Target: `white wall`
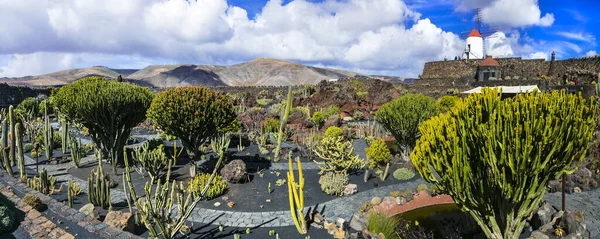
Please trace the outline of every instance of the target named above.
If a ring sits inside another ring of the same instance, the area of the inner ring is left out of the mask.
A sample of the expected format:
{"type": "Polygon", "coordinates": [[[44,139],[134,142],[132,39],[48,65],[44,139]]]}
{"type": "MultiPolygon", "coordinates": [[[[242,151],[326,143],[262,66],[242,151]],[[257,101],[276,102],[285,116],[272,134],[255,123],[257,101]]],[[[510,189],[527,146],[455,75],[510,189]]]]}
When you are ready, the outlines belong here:
{"type": "MultiPolygon", "coordinates": [[[[470,52],[468,58],[471,59],[483,59],[485,58],[483,48],[483,38],[481,37],[476,37],[472,36],[467,38],[466,43],[465,50],[468,49],[470,44],[470,52]]],[[[463,53],[463,58],[467,58],[467,54],[463,53]]]]}

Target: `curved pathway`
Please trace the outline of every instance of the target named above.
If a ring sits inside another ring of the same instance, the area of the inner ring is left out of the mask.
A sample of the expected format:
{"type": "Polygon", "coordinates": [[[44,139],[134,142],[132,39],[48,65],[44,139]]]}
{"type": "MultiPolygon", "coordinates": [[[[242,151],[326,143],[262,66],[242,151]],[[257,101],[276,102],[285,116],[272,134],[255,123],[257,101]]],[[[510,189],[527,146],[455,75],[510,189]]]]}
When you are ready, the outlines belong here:
{"type": "MultiPolygon", "coordinates": [[[[586,191],[579,193],[566,194],[566,210],[577,210],[583,212],[585,219],[586,226],[590,233],[591,238],[600,238],[600,188],[597,188],[590,191],[586,191]]],[[[547,193],[545,196],[545,200],[553,205],[558,208],[560,208],[562,204],[561,195],[560,191],[555,193],[547,193]]]]}

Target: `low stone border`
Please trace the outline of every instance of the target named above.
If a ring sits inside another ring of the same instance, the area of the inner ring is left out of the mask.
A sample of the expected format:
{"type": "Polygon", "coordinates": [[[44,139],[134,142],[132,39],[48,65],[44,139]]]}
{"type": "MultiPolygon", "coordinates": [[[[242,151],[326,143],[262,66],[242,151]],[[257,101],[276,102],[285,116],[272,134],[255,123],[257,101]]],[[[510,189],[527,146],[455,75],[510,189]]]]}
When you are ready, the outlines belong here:
{"type": "Polygon", "coordinates": [[[399,203],[397,198],[390,198],[391,200],[384,199],[380,204],[373,207],[375,210],[379,210],[383,211],[390,216],[394,216],[400,214],[417,209],[435,205],[456,204],[450,195],[444,195],[432,196],[426,191],[422,191],[415,195],[414,194],[413,200],[409,201],[410,202],[399,203]]]}
{"type": "MultiPolygon", "coordinates": [[[[98,235],[104,238],[132,238],[139,239],[143,238],[129,232],[118,229],[88,216],[50,197],[35,190],[29,188],[25,185],[3,171],[0,171],[0,177],[5,182],[0,182],[0,188],[4,194],[12,200],[17,206],[24,205],[23,201],[7,189],[6,187],[10,187],[23,193],[28,194],[33,194],[39,197],[43,203],[47,205],[49,210],[75,223],[91,233],[98,235]]],[[[38,219],[40,213],[26,205],[22,209],[29,209],[27,216],[31,221],[30,225],[35,226],[45,222],[48,227],[51,227],[50,223],[54,225],[54,229],[46,234],[49,238],[59,238],[58,233],[63,229],[57,228],[54,224],[43,217],[41,217],[47,220],[38,219]],[[50,235],[52,232],[55,234],[50,235]]],[[[40,229],[40,233],[46,233],[40,229]]],[[[39,238],[33,235],[32,235],[33,238],[39,238]]],[[[64,238],[73,238],[68,236],[64,238]]],[[[65,235],[68,233],[64,233],[61,235],[65,235]]]]}

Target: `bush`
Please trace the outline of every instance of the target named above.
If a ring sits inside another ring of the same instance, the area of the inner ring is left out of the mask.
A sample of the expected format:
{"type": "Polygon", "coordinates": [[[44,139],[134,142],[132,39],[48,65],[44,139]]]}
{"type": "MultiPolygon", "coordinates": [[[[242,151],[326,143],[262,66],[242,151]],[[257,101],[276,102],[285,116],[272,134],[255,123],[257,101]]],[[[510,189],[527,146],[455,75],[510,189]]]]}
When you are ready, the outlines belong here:
{"type": "Polygon", "coordinates": [[[32,113],[35,115],[37,115],[39,111],[39,103],[35,98],[31,97],[24,99],[18,106],[17,106],[15,110],[25,113],[32,113]]]}
{"type": "Polygon", "coordinates": [[[263,107],[268,105],[274,100],[270,99],[257,99],[256,101],[259,106],[263,107]]]}
{"type": "Polygon", "coordinates": [[[132,128],[144,121],[146,112],[152,100],[153,96],[152,91],[133,84],[104,79],[100,77],[93,76],[81,79],[73,83],[62,87],[53,98],[53,102],[61,114],[65,115],[69,120],[80,124],[89,129],[92,140],[101,151],[103,157],[108,158],[116,165],[116,161],[123,157],[123,148],[130,135],[132,128]]]}
{"type": "Polygon", "coordinates": [[[38,108],[39,112],[37,113],[40,115],[44,115],[46,107],[47,105],[48,107],[47,114],[52,114],[54,113],[54,109],[52,104],[51,102],[53,101],[53,97],[49,97],[49,98],[43,100],[39,103],[38,108]]]}
{"type": "Polygon", "coordinates": [[[324,137],[339,137],[343,136],[343,130],[336,126],[331,126],[327,128],[325,132],[324,137]]]}
{"type": "Polygon", "coordinates": [[[444,96],[437,102],[441,112],[448,112],[457,102],[461,100],[460,97],[454,96],[444,96]]]}
{"type": "Polygon", "coordinates": [[[311,120],[313,122],[318,126],[322,126],[326,119],[323,113],[321,112],[315,112],[312,117],[311,120]]]}
{"type": "Polygon", "coordinates": [[[369,167],[372,168],[380,167],[389,163],[392,155],[386,144],[384,140],[380,138],[375,139],[369,147],[365,149],[367,158],[368,159],[369,167]]]}
{"type": "Polygon", "coordinates": [[[208,88],[201,86],[187,86],[166,90],[158,93],[150,106],[148,110],[148,118],[159,128],[166,133],[178,137],[181,141],[191,159],[199,154],[199,148],[208,138],[216,136],[219,132],[227,132],[237,122],[235,110],[229,98],[225,95],[213,91],[208,88]]]}
{"type": "Polygon", "coordinates": [[[273,133],[278,132],[280,125],[280,121],[273,117],[271,117],[264,119],[262,122],[262,126],[263,132],[269,133],[273,133]]]}
{"type": "MultiPolygon", "coordinates": [[[[395,229],[395,233],[398,238],[407,239],[431,239],[435,238],[434,233],[431,229],[426,228],[418,224],[418,222],[412,222],[400,219],[395,229]]],[[[453,238],[452,236],[447,238],[453,238]]]]}
{"type": "Polygon", "coordinates": [[[414,147],[417,139],[420,137],[419,127],[421,123],[433,116],[439,114],[439,109],[435,99],[421,94],[406,94],[390,102],[383,104],[376,113],[376,119],[384,128],[390,132],[397,141],[403,153],[403,157],[408,161],[408,156],[414,147]]]}
{"type": "Polygon", "coordinates": [[[405,168],[399,168],[393,172],[393,177],[398,180],[407,180],[412,179],[415,175],[415,174],[412,170],[405,168]]]}
{"type": "Polygon", "coordinates": [[[342,137],[339,137],[325,137],[321,140],[320,145],[316,146],[315,154],[324,161],[320,162],[315,161],[321,170],[320,174],[331,171],[336,172],[342,172],[346,173],[363,168],[365,164],[358,156],[354,154],[354,149],[350,141],[344,141],[342,137]]]}
{"type": "Polygon", "coordinates": [[[169,161],[164,150],[164,145],[160,145],[154,148],[152,141],[147,141],[140,147],[134,148],[132,155],[133,161],[136,163],[137,167],[141,167],[144,171],[148,173],[150,177],[152,182],[156,182],[156,179],[162,176],[165,168],[168,167],[169,161]]]}
{"type": "Polygon", "coordinates": [[[343,196],[344,187],[348,184],[349,180],[348,175],[345,173],[327,172],[319,177],[319,183],[322,191],[328,195],[343,196]]]}
{"type": "Polygon", "coordinates": [[[327,118],[328,118],[333,115],[340,114],[341,111],[339,107],[334,105],[330,106],[325,109],[324,110],[324,117],[327,118]]]}
{"type": "Polygon", "coordinates": [[[388,216],[385,212],[376,210],[372,210],[367,214],[368,216],[367,229],[372,233],[378,234],[380,233],[384,235],[386,239],[400,239],[395,232],[396,227],[400,221],[394,217],[388,216]]]}
{"type": "Polygon", "coordinates": [[[430,188],[425,184],[419,184],[417,187],[417,192],[426,191],[430,188]]]}
{"type": "Polygon", "coordinates": [[[15,225],[16,209],[13,203],[7,198],[2,194],[0,192],[0,234],[2,234],[11,230],[14,226],[15,225]]]}
{"type": "Polygon", "coordinates": [[[42,202],[40,198],[36,195],[32,194],[28,194],[23,197],[23,201],[28,205],[40,212],[45,210],[46,207],[45,206],[42,202]]]}
{"type": "MultiPolygon", "coordinates": [[[[59,131],[54,131],[53,134],[52,139],[52,143],[53,149],[61,148],[62,146],[62,137],[59,131]]],[[[40,131],[34,141],[39,143],[41,147],[44,147],[45,140],[44,137],[44,132],[42,131],[40,131]]]]}
{"type": "Polygon", "coordinates": [[[362,120],[364,119],[364,115],[362,111],[358,110],[354,111],[353,115],[353,119],[356,120],[362,120]]]}
{"type": "Polygon", "coordinates": [[[232,183],[239,183],[243,182],[248,179],[247,169],[246,168],[246,164],[241,160],[233,160],[227,164],[222,168],[220,172],[221,176],[225,179],[225,181],[232,183]]]}
{"type": "Polygon", "coordinates": [[[33,150],[34,146],[32,143],[25,143],[23,147],[23,152],[26,153],[31,152],[33,150]]]}
{"type": "MultiPolygon", "coordinates": [[[[213,179],[211,184],[206,192],[204,200],[209,200],[220,196],[224,194],[227,188],[227,185],[220,175],[216,175],[213,179]]],[[[198,174],[192,179],[188,183],[188,192],[193,193],[194,197],[198,197],[199,193],[203,190],[206,184],[210,178],[211,174],[203,173],[198,174]]]]}

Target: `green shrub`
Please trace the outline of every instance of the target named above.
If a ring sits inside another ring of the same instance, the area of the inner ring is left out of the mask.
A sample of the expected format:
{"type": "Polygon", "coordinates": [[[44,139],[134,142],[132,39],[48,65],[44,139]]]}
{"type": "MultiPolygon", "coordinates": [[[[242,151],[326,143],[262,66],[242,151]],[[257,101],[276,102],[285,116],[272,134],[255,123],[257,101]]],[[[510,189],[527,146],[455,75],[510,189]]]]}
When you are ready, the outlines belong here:
{"type": "Polygon", "coordinates": [[[346,173],[363,168],[365,164],[358,156],[354,154],[354,150],[351,141],[344,141],[342,137],[339,137],[324,137],[314,151],[317,156],[323,160],[322,162],[316,161],[314,162],[319,165],[320,170],[321,168],[320,174],[331,171],[338,172],[342,172],[346,173]]]}
{"type": "Polygon", "coordinates": [[[339,107],[334,105],[328,107],[323,110],[324,112],[324,117],[327,118],[328,118],[333,115],[340,114],[341,111],[339,107]]]}
{"type": "Polygon", "coordinates": [[[26,153],[31,152],[33,150],[34,146],[32,143],[25,143],[23,147],[23,152],[26,153]]]}
{"type": "Polygon", "coordinates": [[[394,192],[390,192],[388,196],[392,197],[396,198],[394,197],[399,197],[403,194],[399,191],[392,191],[394,192]]]}
{"type": "Polygon", "coordinates": [[[324,135],[326,137],[341,137],[343,134],[343,130],[336,126],[331,126],[327,128],[324,135]]]}
{"type": "Polygon", "coordinates": [[[439,102],[437,102],[441,112],[448,112],[460,99],[460,97],[454,96],[444,96],[437,101],[439,102]]]}
{"type": "Polygon", "coordinates": [[[273,117],[268,117],[262,121],[263,132],[272,133],[278,132],[280,125],[280,121],[273,117]]]}
{"type": "Polygon", "coordinates": [[[47,113],[49,114],[53,114],[54,112],[54,108],[52,104],[54,98],[53,97],[49,97],[49,98],[43,100],[39,103],[38,107],[39,111],[38,113],[39,115],[43,115],[45,112],[46,106],[48,106],[48,110],[47,113]]]}
{"type": "Polygon", "coordinates": [[[11,230],[14,226],[15,225],[16,209],[13,203],[7,198],[2,194],[0,192],[0,234],[2,234],[11,230]]]}
{"type": "Polygon", "coordinates": [[[399,168],[393,172],[393,177],[398,180],[407,180],[412,179],[415,175],[415,174],[412,170],[405,168],[399,168]]]}
{"type": "Polygon", "coordinates": [[[58,111],[72,121],[80,124],[88,129],[93,141],[101,150],[103,158],[109,158],[115,167],[118,159],[123,158],[123,148],[130,135],[132,128],[145,120],[146,116],[146,111],[150,105],[153,95],[150,90],[133,84],[104,79],[100,77],[93,76],[83,78],[73,83],[62,87],[53,97],[53,104],[57,107],[58,111]]]}
{"type": "Polygon", "coordinates": [[[380,138],[375,139],[369,147],[365,149],[370,169],[376,168],[380,167],[389,163],[392,155],[386,144],[384,140],[380,138]]]}
{"type": "Polygon", "coordinates": [[[318,127],[322,126],[326,119],[323,113],[318,111],[314,113],[311,119],[311,121],[315,123],[318,127]]]}
{"type": "Polygon", "coordinates": [[[27,98],[20,103],[15,110],[20,111],[18,112],[28,113],[32,112],[35,115],[37,115],[39,111],[39,103],[35,98],[31,97],[27,98]]]}
{"type": "Polygon", "coordinates": [[[191,159],[199,155],[199,148],[208,138],[213,137],[220,133],[226,132],[231,129],[234,124],[240,124],[236,119],[236,114],[229,97],[213,91],[207,87],[199,86],[186,86],[163,91],[157,94],[149,108],[147,113],[148,117],[155,125],[168,134],[178,137],[181,141],[191,159]]]}
{"type": "Polygon", "coordinates": [[[377,210],[372,210],[367,214],[368,216],[367,229],[372,233],[378,234],[381,233],[385,236],[386,239],[398,239],[396,232],[395,234],[395,229],[399,222],[399,220],[394,217],[388,216],[385,212],[377,210]]]}
{"type": "MultiPolygon", "coordinates": [[[[218,173],[213,179],[211,185],[208,189],[205,195],[207,201],[208,200],[218,197],[224,194],[227,189],[227,184],[218,173]]],[[[200,173],[195,177],[188,182],[188,191],[194,194],[194,198],[203,190],[211,175],[207,173],[200,173]]]]}
{"type": "Polygon", "coordinates": [[[353,119],[356,120],[362,120],[364,119],[364,115],[362,111],[358,110],[354,111],[353,115],[353,119]]]}
{"type": "Polygon", "coordinates": [[[345,173],[327,172],[320,176],[319,181],[320,186],[322,191],[328,195],[343,196],[344,187],[348,184],[349,180],[348,175],[345,173]]]}
{"type": "Polygon", "coordinates": [[[430,188],[425,184],[419,184],[416,189],[418,191],[416,192],[426,191],[430,188]]]}
{"type": "MultiPolygon", "coordinates": [[[[59,131],[54,131],[53,134],[52,139],[52,143],[53,149],[61,148],[62,146],[62,137],[59,131]]],[[[44,136],[44,132],[42,131],[40,131],[34,141],[39,143],[41,147],[44,147],[44,141],[45,143],[44,136]]]]}
{"type": "Polygon", "coordinates": [[[262,107],[269,105],[273,100],[271,99],[257,99],[256,101],[259,106],[262,107]]]}
{"type": "Polygon", "coordinates": [[[45,206],[42,202],[40,198],[36,195],[32,194],[28,194],[23,197],[23,201],[34,209],[41,212],[42,211],[44,211],[46,207],[45,206]]]}

